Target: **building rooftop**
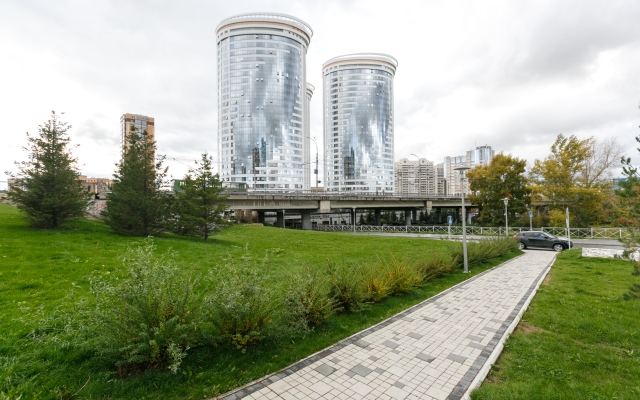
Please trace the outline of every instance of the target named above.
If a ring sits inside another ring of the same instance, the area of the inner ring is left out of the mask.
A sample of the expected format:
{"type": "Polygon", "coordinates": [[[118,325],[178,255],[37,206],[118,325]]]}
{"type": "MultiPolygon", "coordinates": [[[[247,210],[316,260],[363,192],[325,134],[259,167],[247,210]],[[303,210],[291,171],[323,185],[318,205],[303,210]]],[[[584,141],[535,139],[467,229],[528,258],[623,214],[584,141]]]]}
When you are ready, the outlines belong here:
{"type": "Polygon", "coordinates": [[[392,56],[386,54],[380,53],[355,53],[351,54],[343,55],[334,57],[325,62],[322,66],[323,70],[327,66],[334,63],[339,62],[343,62],[357,60],[361,60],[382,61],[391,64],[396,69],[398,65],[398,61],[392,56]]]}
{"type": "Polygon", "coordinates": [[[245,13],[232,16],[225,19],[216,27],[216,33],[225,26],[233,23],[242,22],[265,22],[263,21],[285,23],[298,28],[307,33],[310,39],[313,35],[313,31],[309,24],[298,18],[286,14],[272,13],[245,13]]]}

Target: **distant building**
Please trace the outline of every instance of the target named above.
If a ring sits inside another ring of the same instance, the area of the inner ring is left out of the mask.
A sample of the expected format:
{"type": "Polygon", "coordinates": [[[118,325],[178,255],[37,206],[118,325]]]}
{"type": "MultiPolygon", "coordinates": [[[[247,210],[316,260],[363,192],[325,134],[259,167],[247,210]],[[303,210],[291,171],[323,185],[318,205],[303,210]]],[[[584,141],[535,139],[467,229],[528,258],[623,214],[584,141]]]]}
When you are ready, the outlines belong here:
{"type": "Polygon", "coordinates": [[[122,115],[120,122],[121,130],[121,153],[130,145],[128,137],[133,130],[140,133],[147,131],[148,135],[148,140],[151,141],[155,140],[155,123],[154,118],[144,116],[135,114],[127,114],[122,115]]]}
{"type": "Polygon", "coordinates": [[[185,181],[186,180],[173,179],[171,182],[171,190],[174,192],[180,192],[184,190],[182,187],[184,185],[185,181]]]}
{"type": "MultiPolygon", "coordinates": [[[[492,150],[491,146],[486,145],[482,146],[479,146],[474,150],[467,151],[465,155],[450,157],[445,157],[444,162],[446,185],[446,193],[453,196],[460,196],[462,189],[460,181],[460,173],[454,169],[461,167],[467,167],[472,169],[478,166],[485,165],[490,163],[495,154],[495,150],[492,150]]],[[[468,181],[466,180],[464,190],[465,194],[469,193],[468,181]]]]}
{"type": "Polygon", "coordinates": [[[433,162],[423,158],[416,160],[410,160],[406,158],[402,158],[398,162],[394,163],[395,187],[395,193],[402,195],[416,194],[421,195],[435,195],[437,191],[437,174],[433,162]]]}
{"type": "Polygon", "coordinates": [[[436,172],[436,195],[440,195],[443,196],[447,194],[446,180],[445,178],[444,165],[445,164],[441,163],[435,166],[436,172]]]}
{"type": "Polygon", "coordinates": [[[113,182],[111,179],[105,178],[91,178],[83,175],[79,175],[77,179],[81,180],[83,185],[89,193],[97,194],[106,192],[111,190],[111,186],[113,182]]]}

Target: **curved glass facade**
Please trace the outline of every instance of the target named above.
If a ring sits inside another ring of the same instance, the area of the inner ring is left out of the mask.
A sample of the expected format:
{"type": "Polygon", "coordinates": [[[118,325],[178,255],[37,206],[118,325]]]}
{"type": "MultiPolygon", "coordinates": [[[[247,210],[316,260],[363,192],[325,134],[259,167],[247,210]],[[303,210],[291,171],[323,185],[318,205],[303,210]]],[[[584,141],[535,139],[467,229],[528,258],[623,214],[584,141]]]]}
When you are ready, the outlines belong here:
{"type": "MultiPolygon", "coordinates": [[[[308,103],[306,99],[306,54],[310,36],[300,35],[305,32],[293,25],[283,24],[281,19],[270,19],[268,15],[262,15],[258,18],[231,17],[218,26],[218,142],[220,176],[224,182],[244,182],[249,188],[266,189],[301,190],[309,186],[308,167],[308,142],[305,122],[308,103]]],[[[292,21],[303,23],[290,17],[292,21]]]]}
{"type": "Polygon", "coordinates": [[[346,56],[337,57],[326,62],[323,67],[324,100],[325,190],[332,192],[378,193],[393,193],[394,189],[393,161],[394,157],[394,108],[393,83],[397,62],[393,57],[380,54],[355,54],[346,56]]]}

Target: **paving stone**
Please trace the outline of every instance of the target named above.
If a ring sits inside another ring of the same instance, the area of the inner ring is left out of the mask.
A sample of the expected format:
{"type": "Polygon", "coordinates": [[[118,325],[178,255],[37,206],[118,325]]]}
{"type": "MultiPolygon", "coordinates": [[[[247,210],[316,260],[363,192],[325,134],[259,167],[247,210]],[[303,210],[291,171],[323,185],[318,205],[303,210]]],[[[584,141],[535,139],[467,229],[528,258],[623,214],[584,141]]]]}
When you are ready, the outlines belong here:
{"type": "Polygon", "coordinates": [[[483,350],[485,349],[485,346],[483,345],[471,342],[468,346],[476,349],[483,350]]]}
{"type": "Polygon", "coordinates": [[[547,267],[557,255],[554,251],[525,251],[524,255],[483,273],[471,277],[456,287],[423,302],[405,312],[357,334],[351,339],[336,344],[307,359],[293,365],[279,373],[245,388],[224,394],[221,398],[238,399],[299,400],[332,399],[430,399],[461,399],[478,372],[482,368],[531,293],[547,267]]]}
{"type": "Polygon", "coordinates": [[[390,348],[394,349],[400,346],[398,343],[388,340],[384,342],[381,344],[390,348]]]}
{"type": "Polygon", "coordinates": [[[325,376],[329,376],[330,375],[334,372],[336,371],[336,369],[326,364],[323,364],[319,366],[314,370],[325,376]]]}
{"type": "Polygon", "coordinates": [[[429,363],[436,359],[432,356],[427,354],[421,353],[416,356],[416,358],[417,358],[424,361],[429,362],[429,363]]]}
{"type": "Polygon", "coordinates": [[[372,372],[372,370],[360,364],[359,364],[349,370],[361,376],[365,377],[372,372]]]}

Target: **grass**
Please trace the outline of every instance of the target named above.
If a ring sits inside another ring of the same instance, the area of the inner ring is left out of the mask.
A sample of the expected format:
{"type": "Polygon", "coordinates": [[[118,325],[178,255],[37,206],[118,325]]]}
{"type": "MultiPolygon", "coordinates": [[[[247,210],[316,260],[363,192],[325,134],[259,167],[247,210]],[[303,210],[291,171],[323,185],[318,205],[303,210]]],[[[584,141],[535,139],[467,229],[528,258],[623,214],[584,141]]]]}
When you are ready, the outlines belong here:
{"type": "MultiPolygon", "coordinates": [[[[154,370],[125,379],[119,379],[116,371],[103,366],[88,353],[71,348],[39,348],[24,337],[30,328],[17,320],[24,311],[39,307],[52,311],[76,287],[75,298],[85,297],[88,286],[87,277],[94,271],[113,271],[120,263],[118,256],[128,247],[141,243],[142,238],[129,238],[115,235],[101,221],[73,220],[64,230],[46,231],[29,229],[15,208],[0,203],[0,399],[157,399],[198,399],[214,396],[281,369],[294,362],[393,315],[466,279],[469,275],[454,273],[401,296],[389,297],[362,312],[331,317],[306,337],[284,343],[258,345],[244,355],[226,348],[193,348],[177,375],[164,371],[154,370]]],[[[283,276],[289,272],[325,265],[327,258],[348,262],[375,262],[377,255],[393,254],[397,257],[411,256],[445,246],[446,242],[405,238],[368,237],[252,226],[233,226],[215,235],[214,241],[206,243],[195,239],[164,235],[155,239],[159,252],[173,247],[186,267],[203,273],[223,264],[228,254],[239,256],[245,253],[245,245],[254,256],[261,257],[268,251],[275,255],[271,273],[283,276]]],[[[472,276],[517,255],[512,254],[489,264],[472,268],[472,276]]]]}
{"type": "Polygon", "coordinates": [[[550,277],[543,283],[515,332],[506,342],[504,351],[490,373],[488,379],[471,396],[473,400],[498,399],[512,400],[519,399],[609,399],[628,400],[640,398],[640,300],[623,301],[623,295],[633,282],[640,282],[640,277],[631,275],[632,268],[630,262],[582,257],[579,249],[560,253],[552,268],[550,277]]]}

